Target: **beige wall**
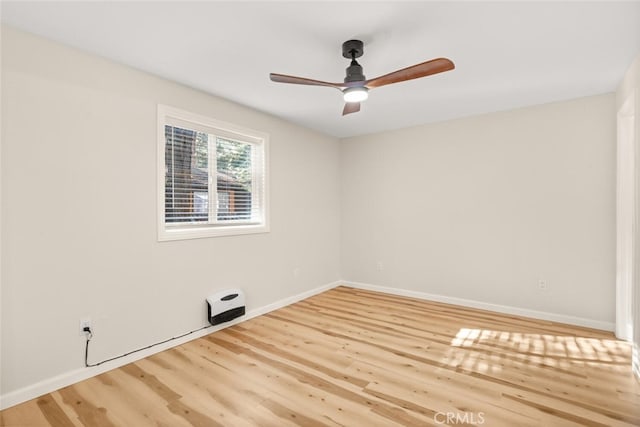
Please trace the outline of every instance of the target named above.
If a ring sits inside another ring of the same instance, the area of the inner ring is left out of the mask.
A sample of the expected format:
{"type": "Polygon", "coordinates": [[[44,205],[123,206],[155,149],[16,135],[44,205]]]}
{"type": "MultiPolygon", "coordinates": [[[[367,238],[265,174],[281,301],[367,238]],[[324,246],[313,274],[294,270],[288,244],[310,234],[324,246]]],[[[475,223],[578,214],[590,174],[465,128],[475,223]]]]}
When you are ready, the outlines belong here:
{"type": "Polygon", "coordinates": [[[615,280],[615,96],[608,94],[580,99],[485,115],[343,140],[341,147],[342,199],[341,232],[342,278],[351,281],[571,316],[609,323],[614,321],[615,280]],[[546,280],[548,291],[539,290],[538,280],[546,280]]]}
{"type": "Polygon", "coordinates": [[[246,290],[248,310],[339,280],[339,154],[338,141],[213,96],[14,30],[3,28],[2,39],[2,368],[2,395],[82,367],[84,343],[77,330],[80,317],[92,316],[96,333],[92,346],[92,361],[101,360],[206,325],[206,295],[235,285],[246,290]],[[159,243],[156,238],[156,107],[158,102],[270,133],[271,233],[159,243]],[[299,276],[294,278],[293,269],[300,268],[299,276]]]}

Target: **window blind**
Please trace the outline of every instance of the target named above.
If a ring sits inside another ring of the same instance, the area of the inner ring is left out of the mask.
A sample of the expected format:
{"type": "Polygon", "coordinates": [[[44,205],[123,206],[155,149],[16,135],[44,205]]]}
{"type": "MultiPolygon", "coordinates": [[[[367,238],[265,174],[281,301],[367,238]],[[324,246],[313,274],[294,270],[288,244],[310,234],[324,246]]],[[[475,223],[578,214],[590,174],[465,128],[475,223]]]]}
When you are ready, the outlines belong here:
{"type": "Polygon", "coordinates": [[[257,144],[227,137],[221,137],[216,134],[172,125],[165,125],[165,222],[169,225],[198,224],[217,225],[260,222],[262,207],[260,192],[263,185],[262,161],[257,144]]]}

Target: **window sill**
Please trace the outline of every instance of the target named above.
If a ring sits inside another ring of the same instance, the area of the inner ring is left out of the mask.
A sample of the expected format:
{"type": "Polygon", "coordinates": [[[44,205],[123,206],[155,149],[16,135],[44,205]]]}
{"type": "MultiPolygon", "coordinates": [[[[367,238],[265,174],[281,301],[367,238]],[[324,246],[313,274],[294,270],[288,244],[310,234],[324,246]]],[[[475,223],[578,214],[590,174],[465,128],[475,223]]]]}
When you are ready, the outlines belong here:
{"type": "Polygon", "coordinates": [[[214,226],[204,227],[182,228],[163,228],[158,231],[158,242],[166,241],[183,240],[205,238],[230,236],[239,235],[265,233],[269,232],[269,227],[265,224],[241,224],[237,225],[214,226]]]}

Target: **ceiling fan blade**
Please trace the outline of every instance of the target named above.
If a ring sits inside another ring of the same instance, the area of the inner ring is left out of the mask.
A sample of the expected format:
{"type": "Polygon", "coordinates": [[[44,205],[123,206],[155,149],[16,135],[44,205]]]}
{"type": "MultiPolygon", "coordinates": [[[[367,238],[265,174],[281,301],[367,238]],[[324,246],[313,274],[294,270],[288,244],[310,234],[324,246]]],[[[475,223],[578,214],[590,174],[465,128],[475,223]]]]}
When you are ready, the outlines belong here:
{"type": "Polygon", "coordinates": [[[360,102],[347,102],[344,107],[342,116],[353,113],[360,111],[360,102]]]}
{"type": "Polygon", "coordinates": [[[282,83],[297,84],[303,85],[320,86],[324,86],[333,87],[339,89],[344,87],[344,83],[335,83],[327,82],[305,78],[274,73],[270,73],[270,77],[271,81],[282,83]]]}
{"type": "Polygon", "coordinates": [[[375,78],[366,81],[365,84],[368,88],[373,88],[423,77],[451,70],[455,68],[455,66],[452,61],[446,58],[438,58],[418,64],[375,78]]]}

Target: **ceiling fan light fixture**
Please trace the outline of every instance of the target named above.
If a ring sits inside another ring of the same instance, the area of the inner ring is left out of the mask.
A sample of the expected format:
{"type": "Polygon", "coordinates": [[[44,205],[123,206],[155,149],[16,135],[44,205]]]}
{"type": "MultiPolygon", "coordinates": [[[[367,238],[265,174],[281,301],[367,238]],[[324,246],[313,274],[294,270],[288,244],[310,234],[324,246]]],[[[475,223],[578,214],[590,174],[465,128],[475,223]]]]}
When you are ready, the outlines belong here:
{"type": "Polygon", "coordinates": [[[343,91],[344,95],[344,101],[348,103],[352,103],[364,101],[368,98],[368,88],[362,86],[360,87],[353,87],[347,88],[343,91]]]}

